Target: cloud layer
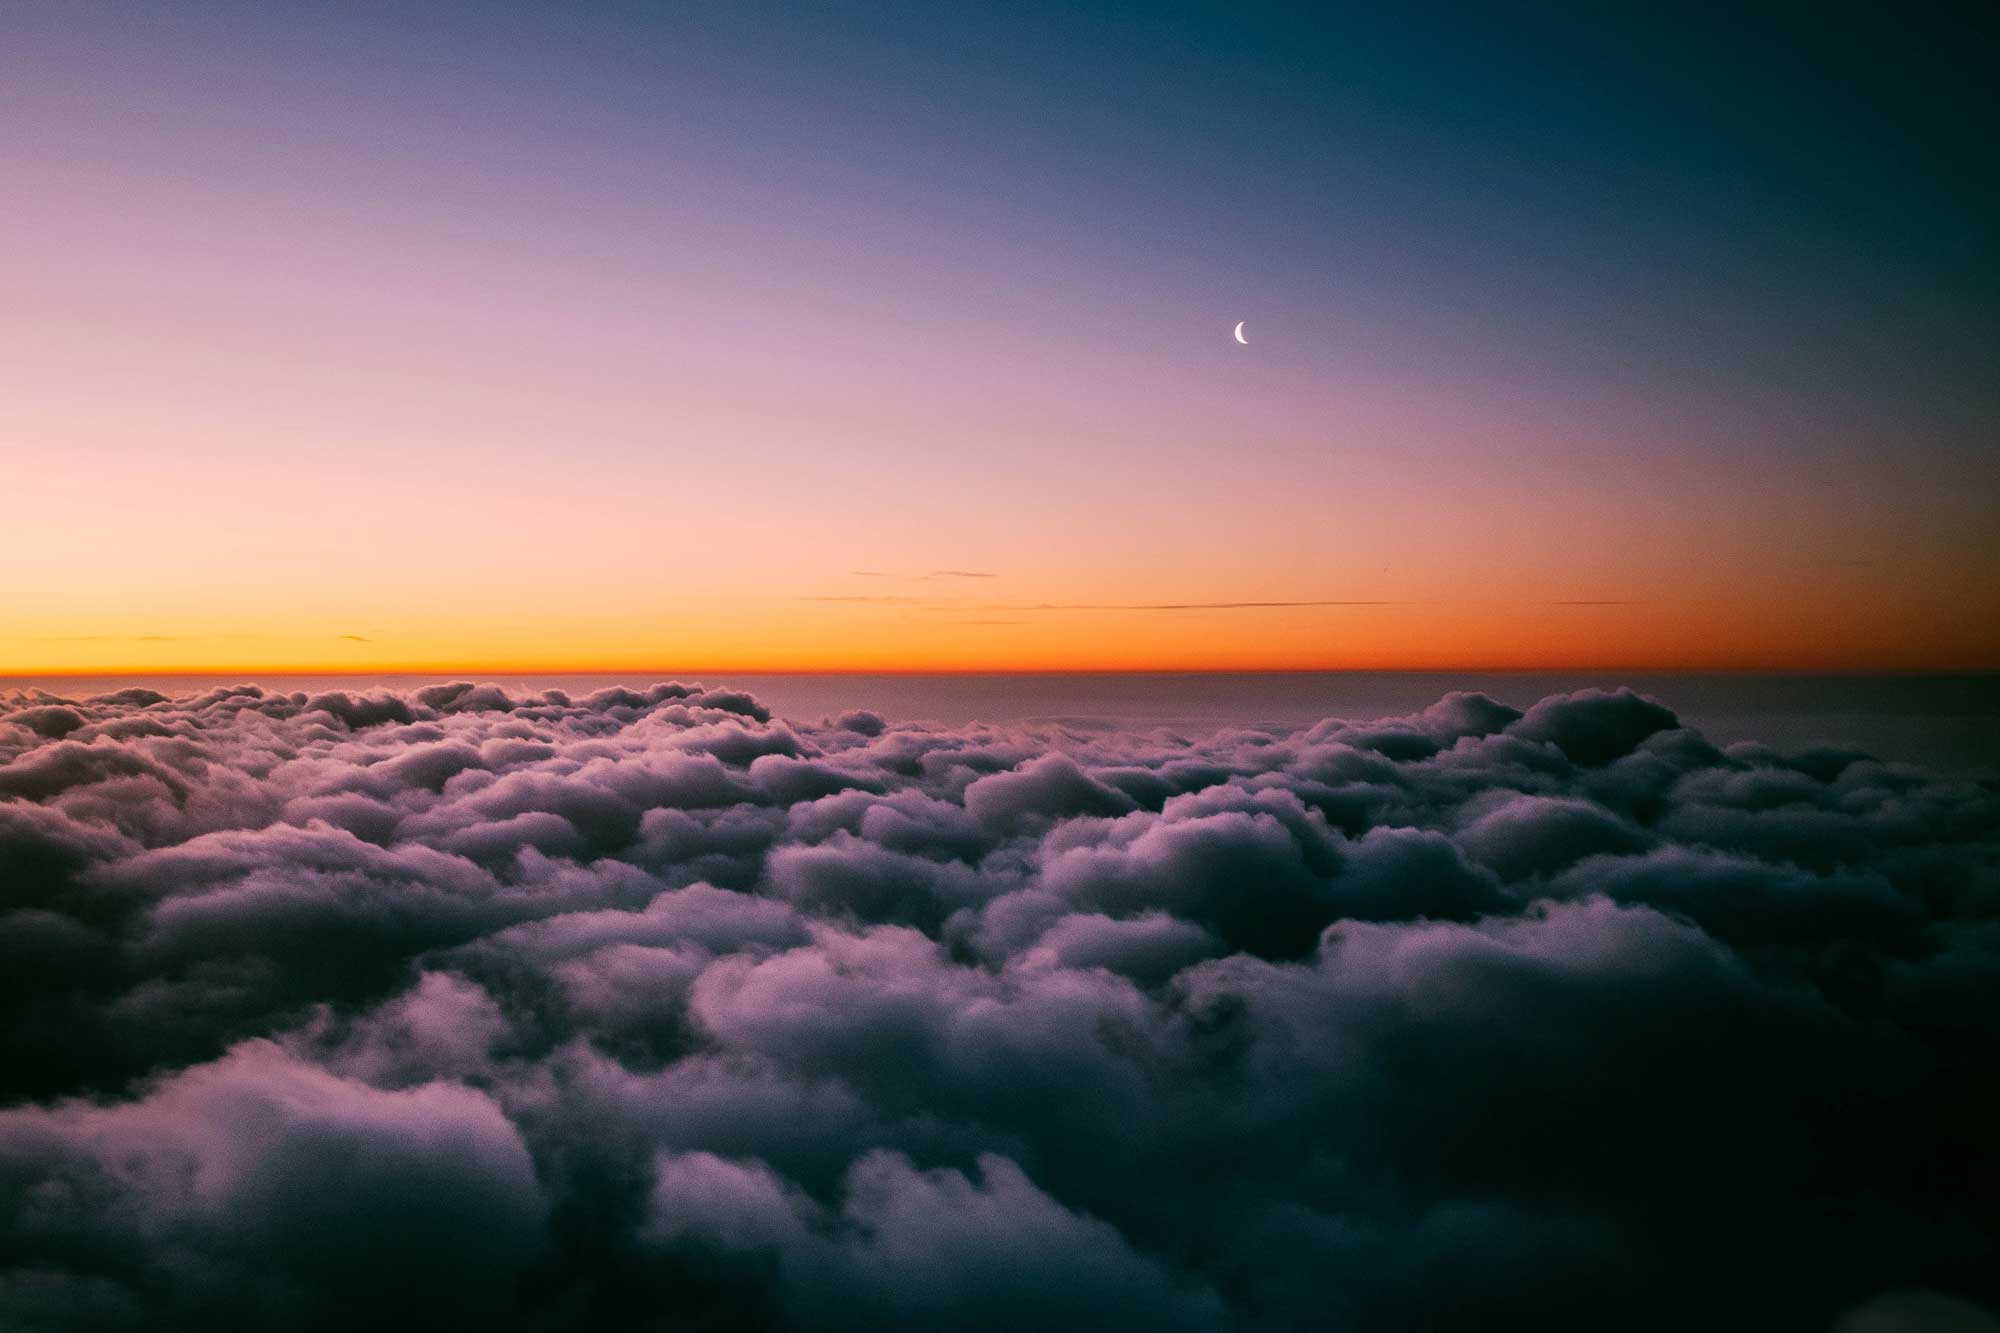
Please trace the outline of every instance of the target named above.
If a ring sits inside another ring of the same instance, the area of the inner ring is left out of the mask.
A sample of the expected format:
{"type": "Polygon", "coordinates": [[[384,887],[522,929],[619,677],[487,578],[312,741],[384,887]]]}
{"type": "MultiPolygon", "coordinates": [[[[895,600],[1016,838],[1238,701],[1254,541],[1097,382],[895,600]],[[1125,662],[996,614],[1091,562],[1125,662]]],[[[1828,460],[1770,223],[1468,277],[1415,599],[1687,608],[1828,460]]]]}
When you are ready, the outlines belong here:
{"type": "Polygon", "coordinates": [[[856,711],[814,724],[776,719],[743,692],[668,684],[572,697],[456,683],[408,693],[0,694],[0,1327],[350,1327],[446,1318],[528,1329],[1074,1327],[1226,1329],[1979,1327],[1999,1295],[2000,792],[1845,752],[1711,746],[1654,699],[1593,690],[1516,707],[1460,693],[1406,718],[1195,734],[1089,726],[929,728],[856,711]]]}

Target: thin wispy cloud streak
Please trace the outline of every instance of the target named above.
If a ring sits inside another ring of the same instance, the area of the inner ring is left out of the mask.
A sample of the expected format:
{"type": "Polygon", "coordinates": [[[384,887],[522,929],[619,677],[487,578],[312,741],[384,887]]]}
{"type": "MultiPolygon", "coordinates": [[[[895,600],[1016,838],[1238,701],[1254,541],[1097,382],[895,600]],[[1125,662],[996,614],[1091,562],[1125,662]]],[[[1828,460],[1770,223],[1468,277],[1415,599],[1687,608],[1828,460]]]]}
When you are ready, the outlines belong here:
{"type": "Polygon", "coordinates": [[[1007,611],[1011,612],[1245,610],[1303,608],[1393,606],[1408,603],[1377,600],[1271,600],[1143,603],[953,603],[939,599],[890,594],[829,594],[802,596],[803,601],[837,603],[875,603],[931,606],[943,609],[1007,611]]]}
{"type": "Polygon", "coordinates": [[[830,595],[804,595],[797,600],[810,602],[833,603],[869,603],[914,605],[925,604],[936,604],[935,600],[894,594],[834,594],[830,595]]]}
{"type": "Polygon", "coordinates": [[[445,1321],[488,1329],[1088,1327],[1215,1330],[1979,1328],[2000,1292],[1990,1205],[1999,1181],[2000,790],[1843,750],[1711,745],[1662,702],[1620,689],[1516,701],[1459,692],[1403,717],[1189,731],[1076,719],[1018,726],[893,724],[870,710],[784,720],[742,690],[670,684],[572,694],[460,682],[409,690],[0,693],[0,1327],[27,1329],[408,1327],[445,1321]]]}
{"type": "Polygon", "coordinates": [[[1262,600],[1195,602],[1125,603],[1041,603],[1008,606],[1000,609],[1035,611],[1171,611],[1194,610],[1248,610],[1325,607],[1356,607],[1402,605],[1406,603],[1393,601],[1348,599],[1317,599],[1313,600],[1262,600]]]}

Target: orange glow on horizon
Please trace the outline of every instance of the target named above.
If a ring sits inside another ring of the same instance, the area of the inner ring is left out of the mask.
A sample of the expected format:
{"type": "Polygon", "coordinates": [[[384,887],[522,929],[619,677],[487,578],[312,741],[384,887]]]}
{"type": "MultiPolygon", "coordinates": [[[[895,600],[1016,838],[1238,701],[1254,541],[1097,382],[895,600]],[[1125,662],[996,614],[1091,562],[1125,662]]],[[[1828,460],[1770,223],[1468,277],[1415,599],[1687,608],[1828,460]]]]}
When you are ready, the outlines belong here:
{"type": "Polygon", "coordinates": [[[1914,606],[1896,623],[1857,628],[1825,601],[1800,598],[1786,605],[1610,604],[1417,604],[1196,611],[1014,611],[1012,623],[968,623],[975,610],[885,610],[871,605],[797,606],[739,603],[725,615],[701,619],[654,614],[633,619],[639,630],[610,621],[564,617],[539,628],[505,631],[458,620],[343,638],[291,630],[255,635],[160,636],[144,640],[82,636],[57,644],[0,635],[0,675],[263,674],[592,674],[718,676],[741,673],[907,673],[1189,671],[1607,670],[1982,671],[2000,666],[1980,640],[1993,626],[1947,620],[1914,606]]]}

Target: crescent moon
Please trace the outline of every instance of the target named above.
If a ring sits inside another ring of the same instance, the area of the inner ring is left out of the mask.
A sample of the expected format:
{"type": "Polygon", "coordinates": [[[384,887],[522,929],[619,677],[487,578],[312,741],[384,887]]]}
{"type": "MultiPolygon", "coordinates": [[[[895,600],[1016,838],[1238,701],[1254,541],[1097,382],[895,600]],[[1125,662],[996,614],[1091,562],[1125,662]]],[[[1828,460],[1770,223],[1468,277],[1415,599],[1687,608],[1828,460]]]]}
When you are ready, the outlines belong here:
{"type": "Polygon", "coordinates": [[[1248,345],[1248,341],[1243,332],[1245,321],[1239,321],[1234,330],[1233,335],[1235,339],[1239,344],[1248,345]]]}

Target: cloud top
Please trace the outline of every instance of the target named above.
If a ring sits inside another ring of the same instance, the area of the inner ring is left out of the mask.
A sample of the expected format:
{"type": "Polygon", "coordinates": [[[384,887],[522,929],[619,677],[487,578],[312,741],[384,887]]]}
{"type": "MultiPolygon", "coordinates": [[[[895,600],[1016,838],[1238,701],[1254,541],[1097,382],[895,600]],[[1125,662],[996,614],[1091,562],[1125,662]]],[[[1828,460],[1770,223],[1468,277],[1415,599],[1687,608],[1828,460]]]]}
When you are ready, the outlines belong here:
{"type": "Polygon", "coordinates": [[[2000,791],[1855,754],[1711,746],[1659,700],[1609,689],[1510,704],[1460,693],[1407,717],[1195,733],[1073,724],[1010,727],[895,724],[862,708],[820,721],[778,719],[744,692],[671,683],[574,697],[461,682],[416,691],[0,694],[0,1326],[28,1329],[397,1325],[448,1317],[496,1328],[1398,1328],[1985,1327],[2000,1292],[1992,1202],[2000,1193],[2000,791]]]}

